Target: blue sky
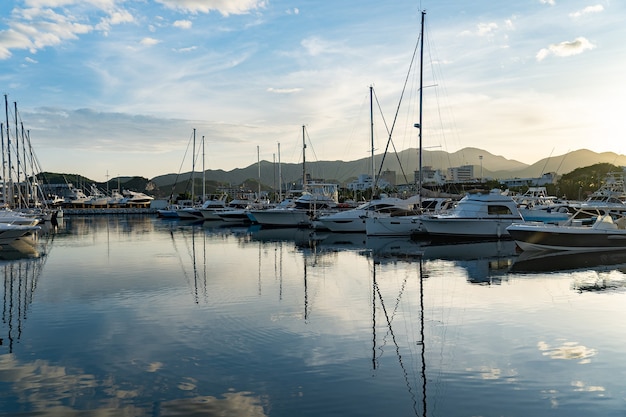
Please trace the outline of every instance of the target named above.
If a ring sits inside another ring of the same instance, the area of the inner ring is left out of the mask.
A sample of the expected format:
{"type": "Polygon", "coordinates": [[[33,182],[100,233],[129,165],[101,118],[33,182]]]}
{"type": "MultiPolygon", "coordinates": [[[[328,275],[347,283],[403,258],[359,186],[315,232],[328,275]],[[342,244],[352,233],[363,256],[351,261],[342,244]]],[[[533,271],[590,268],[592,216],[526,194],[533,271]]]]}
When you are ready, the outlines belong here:
{"type": "Polygon", "coordinates": [[[204,135],[206,169],[230,169],[256,164],[258,146],[261,160],[279,160],[290,163],[301,162],[301,125],[307,125],[307,160],[353,160],[370,154],[369,86],[373,84],[377,102],[375,106],[375,148],[382,153],[388,138],[384,124],[390,127],[399,108],[393,139],[396,150],[417,146],[417,71],[407,73],[419,34],[420,9],[426,10],[423,134],[424,147],[452,152],[470,146],[527,163],[581,148],[626,154],[621,100],[626,96],[626,47],[626,3],[613,0],[438,1],[410,1],[338,0],[333,2],[266,0],[3,0],[0,4],[0,85],[10,104],[9,127],[13,129],[13,102],[17,102],[19,118],[28,132],[42,170],[81,174],[98,181],[119,175],[153,176],[191,170],[191,156],[184,157],[194,127],[198,145],[204,135]],[[406,78],[407,83],[402,104],[398,105],[406,78]]]}

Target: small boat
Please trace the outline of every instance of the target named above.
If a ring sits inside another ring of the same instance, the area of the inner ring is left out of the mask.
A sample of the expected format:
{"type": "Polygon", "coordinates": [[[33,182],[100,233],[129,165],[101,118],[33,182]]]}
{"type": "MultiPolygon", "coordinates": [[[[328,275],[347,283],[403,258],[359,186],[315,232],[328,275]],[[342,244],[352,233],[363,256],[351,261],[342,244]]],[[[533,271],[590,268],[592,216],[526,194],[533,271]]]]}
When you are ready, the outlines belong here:
{"type": "Polygon", "coordinates": [[[201,207],[196,210],[199,212],[201,218],[205,220],[222,220],[222,218],[216,213],[224,211],[229,209],[226,202],[227,196],[226,194],[220,194],[216,195],[213,195],[204,201],[201,207]]]}
{"type": "Polygon", "coordinates": [[[124,199],[121,202],[121,204],[125,204],[132,207],[137,205],[144,206],[150,204],[151,201],[154,200],[154,197],[146,195],[145,193],[128,190],[123,190],[122,194],[124,195],[124,199]]]}
{"type": "Polygon", "coordinates": [[[422,218],[432,215],[446,212],[454,207],[455,203],[452,199],[445,197],[431,197],[420,199],[421,203],[416,201],[416,209],[401,211],[390,213],[377,213],[365,218],[366,232],[367,236],[409,236],[425,234],[425,230],[422,223],[422,218]]]}
{"type": "Polygon", "coordinates": [[[362,233],[366,231],[366,218],[378,215],[389,215],[403,211],[409,210],[412,205],[411,201],[393,197],[381,197],[364,203],[353,209],[340,211],[327,215],[318,217],[317,221],[321,223],[325,228],[333,232],[351,232],[362,233]]]}
{"type": "Polygon", "coordinates": [[[41,227],[36,225],[14,224],[8,223],[4,223],[0,222],[0,245],[8,244],[14,241],[24,237],[36,231],[41,229],[41,227]]]}
{"type": "Polygon", "coordinates": [[[529,187],[529,189],[523,194],[512,197],[517,203],[520,212],[525,221],[535,221],[553,223],[566,221],[571,215],[568,202],[559,202],[558,197],[548,195],[546,187],[529,187]]]}
{"type": "Polygon", "coordinates": [[[512,197],[498,189],[494,189],[489,192],[479,191],[471,192],[461,199],[453,209],[445,213],[422,217],[421,222],[426,232],[431,235],[460,238],[472,237],[487,238],[494,238],[509,237],[507,227],[516,222],[522,222],[523,219],[512,197]]]}
{"type": "Polygon", "coordinates": [[[548,224],[532,222],[514,223],[507,227],[507,231],[522,250],[527,251],[551,250],[556,251],[601,251],[626,249],[626,214],[622,211],[613,210],[604,208],[579,208],[570,219],[561,224],[548,224]]]}

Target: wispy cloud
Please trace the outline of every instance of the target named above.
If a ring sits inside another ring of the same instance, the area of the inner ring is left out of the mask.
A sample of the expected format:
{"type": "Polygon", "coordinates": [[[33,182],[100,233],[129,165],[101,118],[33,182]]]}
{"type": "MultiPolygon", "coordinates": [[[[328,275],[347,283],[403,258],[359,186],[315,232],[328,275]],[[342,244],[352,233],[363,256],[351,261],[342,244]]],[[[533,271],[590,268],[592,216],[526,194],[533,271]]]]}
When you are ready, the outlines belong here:
{"type": "Polygon", "coordinates": [[[547,4],[553,6],[555,5],[555,0],[540,0],[540,3],[545,4],[547,4]]]}
{"type": "Polygon", "coordinates": [[[143,38],[140,42],[141,45],[146,46],[153,46],[161,42],[162,41],[149,37],[145,37],[147,38],[143,38]]]}
{"type": "Polygon", "coordinates": [[[173,26],[182,29],[190,29],[192,26],[192,22],[188,20],[178,20],[173,23],[173,26]]]}
{"type": "Polygon", "coordinates": [[[494,31],[498,29],[498,25],[496,23],[490,22],[492,23],[480,23],[478,26],[477,34],[480,36],[485,36],[490,34],[494,31]]]}
{"type": "Polygon", "coordinates": [[[575,12],[569,14],[570,17],[574,18],[578,18],[584,15],[592,13],[599,13],[604,11],[604,7],[601,5],[595,5],[593,6],[589,6],[575,12]]]}
{"type": "Polygon", "coordinates": [[[257,9],[262,8],[266,6],[266,0],[156,0],[157,2],[169,8],[189,13],[209,13],[213,11],[220,13],[225,16],[233,14],[245,14],[257,9]]]}
{"type": "Polygon", "coordinates": [[[572,41],[567,41],[556,44],[552,44],[547,47],[540,50],[536,55],[537,61],[541,61],[551,55],[559,57],[566,57],[580,54],[588,50],[594,49],[595,45],[582,36],[572,41]]]}
{"type": "Polygon", "coordinates": [[[297,93],[303,90],[301,89],[303,88],[288,88],[290,89],[284,88],[273,88],[271,87],[266,90],[271,93],[282,94],[290,94],[297,93]]]}

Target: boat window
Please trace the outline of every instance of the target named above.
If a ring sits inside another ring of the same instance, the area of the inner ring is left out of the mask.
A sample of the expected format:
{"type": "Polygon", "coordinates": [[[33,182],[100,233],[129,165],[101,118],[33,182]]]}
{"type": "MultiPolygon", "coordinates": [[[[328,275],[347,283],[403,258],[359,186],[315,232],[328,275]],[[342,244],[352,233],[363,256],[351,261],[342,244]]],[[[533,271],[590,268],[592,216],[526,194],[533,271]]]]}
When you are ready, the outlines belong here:
{"type": "Polygon", "coordinates": [[[501,205],[489,205],[488,208],[488,214],[491,215],[505,215],[512,214],[512,212],[509,208],[509,207],[501,205]]]}
{"type": "Polygon", "coordinates": [[[438,201],[434,200],[432,200],[428,201],[422,202],[422,208],[426,210],[433,210],[436,208],[438,201]]]}

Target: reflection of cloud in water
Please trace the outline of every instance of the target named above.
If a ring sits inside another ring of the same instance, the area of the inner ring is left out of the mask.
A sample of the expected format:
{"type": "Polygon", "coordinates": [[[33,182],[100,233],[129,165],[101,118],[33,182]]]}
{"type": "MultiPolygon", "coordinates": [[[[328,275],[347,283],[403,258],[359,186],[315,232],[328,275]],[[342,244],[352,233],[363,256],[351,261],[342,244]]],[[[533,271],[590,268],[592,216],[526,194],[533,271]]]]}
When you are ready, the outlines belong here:
{"type": "Polygon", "coordinates": [[[514,381],[518,373],[514,370],[510,370],[506,372],[499,368],[485,366],[478,369],[470,368],[465,370],[473,374],[478,374],[479,378],[485,380],[496,380],[505,379],[510,382],[514,381]]]}
{"type": "Polygon", "coordinates": [[[587,386],[581,381],[575,381],[571,383],[574,388],[575,388],[574,391],[581,392],[604,392],[605,388],[601,386],[587,386]]]}
{"type": "MultiPolygon", "coordinates": [[[[44,417],[64,417],[73,415],[96,416],[124,416],[135,417],[153,415],[153,403],[148,401],[150,409],[127,403],[129,399],[138,398],[143,387],[121,389],[112,377],[98,382],[94,375],[84,374],[71,374],[66,367],[52,365],[46,361],[36,360],[31,363],[20,363],[13,354],[2,354],[0,358],[0,383],[11,388],[0,393],[0,402],[4,398],[14,397],[21,405],[32,410],[33,414],[44,417]],[[91,397],[96,390],[104,391],[109,397],[91,397]],[[104,404],[99,408],[84,408],[79,405],[93,406],[94,402],[104,404]]],[[[212,396],[199,396],[161,401],[158,405],[160,416],[208,417],[217,415],[226,417],[237,416],[266,417],[260,399],[248,392],[238,392],[230,391],[219,398],[212,396]]],[[[183,378],[176,388],[182,391],[173,391],[172,395],[177,395],[197,389],[194,378],[183,378]]],[[[147,370],[151,372],[157,371],[163,364],[152,363],[147,370]]]]}
{"type": "Polygon", "coordinates": [[[160,362],[149,363],[147,370],[149,372],[155,372],[159,370],[163,367],[163,364],[160,362]]]}
{"type": "Polygon", "coordinates": [[[546,342],[539,342],[538,345],[539,350],[542,351],[544,356],[548,356],[553,359],[576,360],[580,361],[577,363],[584,364],[589,363],[591,357],[596,355],[597,351],[594,349],[583,346],[575,342],[564,342],[561,346],[553,347],[549,346],[546,342]]]}
{"type": "Polygon", "coordinates": [[[234,393],[224,393],[224,399],[219,399],[211,396],[197,397],[190,399],[182,399],[166,402],[161,404],[161,416],[184,416],[189,417],[216,416],[233,417],[237,416],[258,417],[264,417],[265,415],[262,407],[257,399],[246,392],[234,393]]]}

